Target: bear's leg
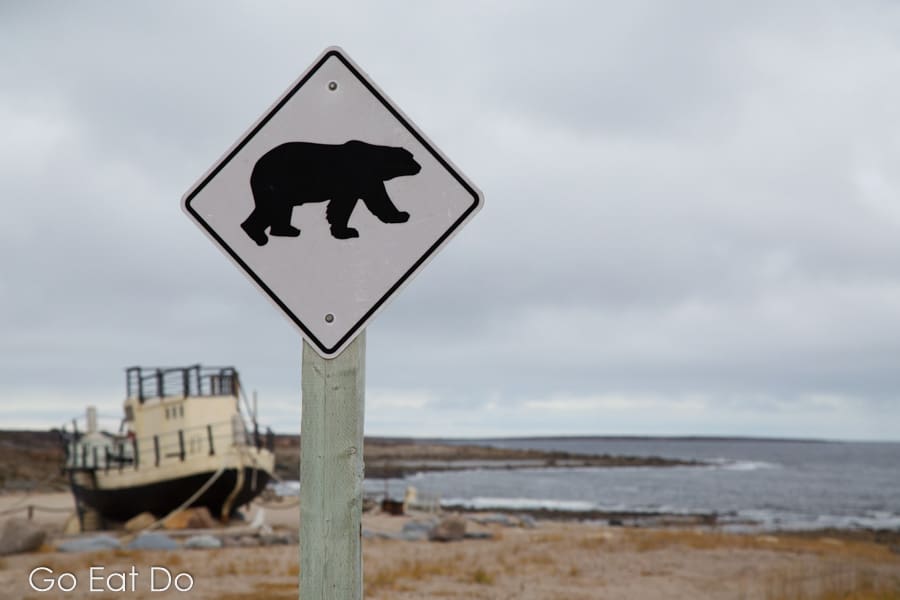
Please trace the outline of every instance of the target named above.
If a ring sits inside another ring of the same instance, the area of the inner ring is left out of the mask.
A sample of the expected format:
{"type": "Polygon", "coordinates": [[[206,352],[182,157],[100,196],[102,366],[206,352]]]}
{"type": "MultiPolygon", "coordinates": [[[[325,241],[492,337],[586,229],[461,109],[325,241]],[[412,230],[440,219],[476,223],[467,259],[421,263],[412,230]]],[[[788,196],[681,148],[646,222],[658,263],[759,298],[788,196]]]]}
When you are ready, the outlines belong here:
{"type": "Polygon", "coordinates": [[[403,223],[408,221],[410,216],[408,212],[398,210],[389,197],[383,183],[380,183],[368,189],[363,197],[364,203],[371,213],[384,223],[403,223]]]}
{"type": "Polygon", "coordinates": [[[241,223],[241,227],[245,232],[257,245],[262,246],[266,244],[268,239],[265,233],[265,229],[269,224],[269,220],[265,210],[261,210],[257,205],[245,221],[241,223]]]}
{"type": "Polygon", "coordinates": [[[296,228],[291,225],[291,221],[293,205],[286,203],[282,203],[272,207],[271,212],[272,217],[271,222],[270,235],[274,236],[289,237],[296,237],[300,235],[300,229],[296,228]]]}
{"type": "MultiPolygon", "coordinates": [[[[251,178],[250,185],[255,205],[254,209],[241,226],[245,233],[260,246],[264,246],[268,241],[265,230],[274,224],[276,229],[283,218],[279,206],[280,197],[274,185],[264,181],[260,181],[255,171],[251,178]]],[[[290,212],[288,212],[288,224],[290,219],[290,212]]],[[[292,208],[288,203],[288,211],[292,208]]]]}
{"type": "Polygon", "coordinates": [[[360,237],[357,229],[348,227],[348,222],[358,199],[347,196],[336,196],[329,201],[326,211],[326,219],[330,225],[330,229],[332,236],[338,239],[346,239],[360,237]]]}

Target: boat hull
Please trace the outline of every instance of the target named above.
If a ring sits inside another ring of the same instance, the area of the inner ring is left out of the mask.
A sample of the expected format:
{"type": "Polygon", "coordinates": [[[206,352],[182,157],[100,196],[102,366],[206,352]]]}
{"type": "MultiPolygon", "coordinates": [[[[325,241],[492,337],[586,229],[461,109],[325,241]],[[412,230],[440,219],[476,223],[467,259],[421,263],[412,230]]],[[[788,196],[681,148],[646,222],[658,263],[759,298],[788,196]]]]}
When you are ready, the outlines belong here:
{"type": "MultiPolygon", "coordinates": [[[[186,476],[157,481],[143,485],[107,489],[83,486],[72,480],[72,491],[79,503],[95,510],[106,520],[123,522],[143,512],[149,512],[158,517],[163,517],[180,506],[201,488],[215,475],[216,471],[194,473],[186,476]]],[[[228,468],[189,506],[193,507],[206,506],[214,517],[220,517],[223,506],[238,484],[239,474],[238,468],[228,468]]],[[[266,470],[250,467],[243,467],[243,481],[238,492],[230,505],[235,508],[247,503],[263,491],[270,479],[270,475],[266,470]]]]}

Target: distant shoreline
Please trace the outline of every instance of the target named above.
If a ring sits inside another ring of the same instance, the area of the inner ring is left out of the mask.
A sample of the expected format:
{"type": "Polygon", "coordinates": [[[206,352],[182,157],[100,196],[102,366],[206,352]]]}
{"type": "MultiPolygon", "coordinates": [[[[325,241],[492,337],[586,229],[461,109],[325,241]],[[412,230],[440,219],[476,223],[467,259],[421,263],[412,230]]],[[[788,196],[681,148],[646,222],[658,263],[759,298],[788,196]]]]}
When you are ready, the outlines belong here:
{"type": "MultiPolygon", "coordinates": [[[[655,456],[599,455],[550,450],[503,448],[488,445],[488,439],[480,444],[455,441],[436,441],[423,439],[368,437],[365,441],[364,455],[366,476],[373,479],[402,478],[419,472],[456,471],[475,469],[519,469],[605,467],[657,467],[706,466],[706,462],[655,456]]],[[[60,469],[63,459],[63,449],[56,430],[0,430],[0,493],[19,491],[47,491],[69,489],[60,469]]],[[[283,479],[294,479],[298,477],[301,462],[300,435],[275,434],[276,474],[283,479]]]]}
{"type": "Polygon", "coordinates": [[[457,438],[383,438],[387,439],[406,439],[417,442],[452,443],[504,442],[509,441],[521,442],[540,441],[633,441],[722,442],[797,443],[828,444],[861,443],[900,443],[900,441],[882,440],[844,440],[817,438],[786,438],[774,437],[689,435],[683,436],[655,435],[539,435],[532,436],[463,437],[457,438]]]}
{"type": "MultiPolygon", "coordinates": [[[[656,456],[594,455],[552,450],[501,448],[485,444],[407,438],[367,437],[364,443],[365,477],[373,479],[401,478],[421,472],[439,472],[484,469],[506,470],[521,469],[598,467],[661,467],[706,466],[707,462],[656,456]]],[[[275,447],[276,457],[276,472],[285,479],[295,479],[300,467],[300,435],[276,435],[275,447]]]]}

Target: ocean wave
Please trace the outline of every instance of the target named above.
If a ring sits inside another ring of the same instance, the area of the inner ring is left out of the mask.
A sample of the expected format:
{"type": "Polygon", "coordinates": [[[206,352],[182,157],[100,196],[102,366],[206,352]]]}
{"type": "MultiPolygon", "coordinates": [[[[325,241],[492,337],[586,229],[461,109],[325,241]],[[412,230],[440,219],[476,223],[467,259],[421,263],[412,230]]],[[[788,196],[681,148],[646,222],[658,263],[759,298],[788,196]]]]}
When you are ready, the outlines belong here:
{"type": "Polygon", "coordinates": [[[269,484],[275,493],[277,495],[283,497],[290,497],[299,496],[300,482],[296,480],[287,480],[276,482],[269,484]]]}
{"type": "Polygon", "coordinates": [[[763,461],[739,460],[720,458],[708,459],[711,468],[724,470],[737,471],[752,471],[768,469],[779,469],[783,467],[781,464],[763,461]]]}
{"type": "Polygon", "coordinates": [[[581,512],[601,509],[596,504],[585,501],[524,498],[474,497],[472,498],[446,498],[441,501],[441,506],[460,506],[474,510],[551,510],[571,512],[581,512]]]}

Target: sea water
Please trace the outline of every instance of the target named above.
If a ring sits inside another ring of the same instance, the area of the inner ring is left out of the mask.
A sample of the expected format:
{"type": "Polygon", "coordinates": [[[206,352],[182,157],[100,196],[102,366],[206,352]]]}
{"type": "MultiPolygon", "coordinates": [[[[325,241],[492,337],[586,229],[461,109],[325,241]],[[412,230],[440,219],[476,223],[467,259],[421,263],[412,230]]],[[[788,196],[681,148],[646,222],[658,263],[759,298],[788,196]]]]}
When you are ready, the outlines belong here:
{"type": "MultiPolygon", "coordinates": [[[[538,439],[505,439],[466,441],[500,447],[557,450],[583,454],[649,456],[700,460],[706,466],[662,467],[569,468],[506,470],[475,470],[422,473],[386,482],[393,495],[402,496],[406,487],[412,485],[422,494],[440,497],[445,504],[460,504],[482,509],[547,509],[580,511],[597,510],[675,513],[679,514],[718,513],[721,521],[738,527],[750,522],[767,529],[868,528],[900,529],[900,443],[817,442],[728,439],[607,438],[546,438],[538,439]]],[[[366,480],[366,491],[377,492],[385,490],[384,480],[366,480]]]]}

